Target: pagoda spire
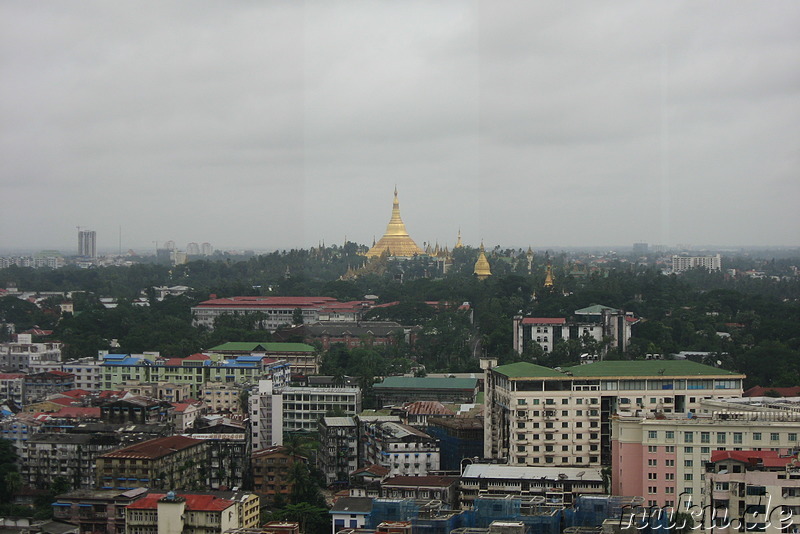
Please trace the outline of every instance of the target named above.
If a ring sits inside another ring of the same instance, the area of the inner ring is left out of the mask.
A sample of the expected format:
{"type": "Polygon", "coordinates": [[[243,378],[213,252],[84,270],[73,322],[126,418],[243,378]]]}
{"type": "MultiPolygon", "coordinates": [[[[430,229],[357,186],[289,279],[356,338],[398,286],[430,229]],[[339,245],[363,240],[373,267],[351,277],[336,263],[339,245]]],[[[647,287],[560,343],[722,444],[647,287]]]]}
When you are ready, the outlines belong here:
{"type": "Polygon", "coordinates": [[[391,217],[384,235],[366,254],[369,257],[380,256],[384,251],[388,251],[388,255],[399,257],[410,257],[424,253],[409,235],[401,218],[399,204],[397,189],[395,185],[391,217]]]}

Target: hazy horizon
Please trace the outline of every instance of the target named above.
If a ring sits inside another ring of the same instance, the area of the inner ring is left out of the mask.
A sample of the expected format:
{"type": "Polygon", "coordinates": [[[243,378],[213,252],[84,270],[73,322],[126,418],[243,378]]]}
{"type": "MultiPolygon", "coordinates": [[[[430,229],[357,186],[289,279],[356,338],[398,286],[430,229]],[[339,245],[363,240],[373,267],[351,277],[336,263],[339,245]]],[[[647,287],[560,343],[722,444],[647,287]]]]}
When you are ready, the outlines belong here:
{"type": "Polygon", "coordinates": [[[719,243],[722,248],[800,246],[800,133],[800,31],[800,2],[778,0],[767,3],[732,1],[648,3],[632,1],[591,2],[461,1],[391,3],[376,1],[264,3],[161,2],[73,2],[45,1],[0,3],[0,220],[0,249],[58,249],[69,255],[77,249],[77,226],[97,231],[97,250],[118,251],[118,228],[122,226],[122,251],[154,249],[154,242],[208,242],[218,249],[280,250],[351,241],[369,245],[383,234],[390,215],[393,189],[397,186],[403,219],[413,240],[452,247],[460,228],[465,244],[517,243],[523,248],[627,247],[636,242],[665,245],[719,243]]]}

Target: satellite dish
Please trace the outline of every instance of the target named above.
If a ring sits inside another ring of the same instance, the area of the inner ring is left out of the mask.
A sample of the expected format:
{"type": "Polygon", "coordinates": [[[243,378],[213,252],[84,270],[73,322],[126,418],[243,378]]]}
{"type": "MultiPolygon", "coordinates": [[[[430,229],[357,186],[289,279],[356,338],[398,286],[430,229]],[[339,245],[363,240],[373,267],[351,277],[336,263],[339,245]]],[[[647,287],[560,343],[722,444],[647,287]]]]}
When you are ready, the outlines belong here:
{"type": "Polygon", "coordinates": [[[717,366],[721,366],[722,364],[721,360],[717,360],[716,362],[717,366]]]}
{"type": "Polygon", "coordinates": [[[581,471],[575,475],[577,478],[581,478],[585,475],[585,471],[581,471]]]}

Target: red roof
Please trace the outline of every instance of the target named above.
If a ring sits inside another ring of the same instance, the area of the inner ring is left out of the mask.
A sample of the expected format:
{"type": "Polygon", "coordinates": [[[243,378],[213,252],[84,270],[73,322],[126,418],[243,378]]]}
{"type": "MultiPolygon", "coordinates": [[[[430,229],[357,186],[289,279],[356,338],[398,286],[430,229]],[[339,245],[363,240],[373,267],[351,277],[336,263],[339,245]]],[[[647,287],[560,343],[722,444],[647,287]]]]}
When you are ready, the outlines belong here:
{"type": "Polygon", "coordinates": [[[522,319],[522,324],[565,324],[567,319],[563,318],[537,318],[527,317],[522,319]]]}
{"type": "Polygon", "coordinates": [[[763,451],[754,451],[750,450],[744,451],[735,451],[729,450],[719,451],[712,451],[711,462],[717,462],[727,460],[733,460],[749,464],[780,468],[792,463],[792,460],[796,460],[798,456],[780,456],[778,451],[765,450],[763,451]]]}
{"type": "Polygon", "coordinates": [[[159,438],[143,442],[121,449],[107,453],[101,456],[103,458],[127,458],[156,459],[187,448],[194,446],[204,441],[178,435],[174,436],[159,438]]]}
{"type": "Polygon", "coordinates": [[[101,407],[88,407],[69,406],[62,408],[58,411],[51,414],[53,417],[74,418],[91,418],[100,419],[101,415],[101,407]]]}
{"type": "Polygon", "coordinates": [[[63,395],[77,399],[84,397],[90,394],[91,392],[81,389],[75,389],[71,390],[65,391],[58,394],[63,395]]]}
{"type": "Polygon", "coordinates": [[[49,373],[59,376],[66,377],[74,377],[75,375],[71,373],[61,372],[63,371],[52,370],[54,371],[49,371],[49,373]]]}
{"type": "Polygon", "coordinates": [[[53,334],[53,330],[45,330],[37,328],[32,328],[22,332],[20,333],[25,334],[29,334],[39,336],[48,336],[53,334]]]}
{"type": "MultiPolygon", "coordinates": [[[[207,512],[222,511],[233,505],[233,501],[216,497],[216,496],[204,494],[197,495],[177,494],[177,497],[186,500],[186,511],[200,511],[207,512]]],[[[167,495],[163,493],[151,493],[132,503],[127,506],[128,509],[141,510],[157,510],[158,501],[167,495]]]]}
{"type": "Polygon", "coordinates": [[[113,397],[120,397],[124,396],[126,392],[121,390],[102,390],[98,395],[100,399],[107,399],[113,397]]]}
{"type": "Polygon", "coordinates": [[[64,406],[71,406],[75,402],[75,398],[65,397],[57,397],[53,398],[47,399],[43,402],[49,402],[57,404],[64,406]]]}
{"type": "Polygon", "coordinates": [[[203,361],[208,360],[211,358],[209,356],[201,353],[197,353],[184,357],[185,360],[201,360],[203,361]]]}
{"type": "Polygon", "coordinates": [[[0,380],[9,379],[17,379],[22,378],[26,376],[24,373],[0,373],[0,380]]]}
{"type": "Polygon", "coordinates": [[[413,415],[447,415],[452,416],[456,413],[444,406],[441,402],[435,401],[416,401],[414,402],[408,403],[403,407],[406,412],[413,415]]]}
{"type": "Polygon", "coordinates": [[[261,307],[265,308],[276,307],[301,308],[318,307],[332,302],[336,302],[336,299],[329,297],[272,297],[250,296],[237,296],[235,297],[213,299],[199,303],[196,307],[261,307]]]}
{"type": "Polygon", "coordinates": [[[800,386],[790,387],[771,387],[755,386],[743,392],[743,397],[754,397],[775,396],[772,392],[777,393],[777,396],[784,397],[795,397],[800,396],[800,386]]]}
{"type": "Polygon", "coordinates": [[[353,476],[359,474],[369,474],[382,477],[387,475],[391,471],[385,467],[378,464],[373,464],[365,467],[352,472],[350,476],[353,476]]]}

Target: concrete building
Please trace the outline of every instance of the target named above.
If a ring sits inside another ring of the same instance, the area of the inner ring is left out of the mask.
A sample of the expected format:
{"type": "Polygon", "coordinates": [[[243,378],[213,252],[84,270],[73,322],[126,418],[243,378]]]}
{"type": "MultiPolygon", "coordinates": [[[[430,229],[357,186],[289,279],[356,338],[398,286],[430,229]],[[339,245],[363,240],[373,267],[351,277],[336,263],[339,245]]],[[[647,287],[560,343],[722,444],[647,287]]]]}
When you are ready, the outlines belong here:
{"type": "Polygon", "coordinates": [[[284,433],[310,433],[318,431],[318,421],[330,413],[341,413],[347,416],[353,416],[361,411],[361,389],[354,387],[276,387],[271,380],[262,380],[249,398],[250,414],[252,430],[253,448],[258,449],[282,444],[284,433]]]}
{"type": "Polygon", "coordinates": [[[721,254],[717,254],[712,256],[699,256],[677,255],[672,256],[672,273],[678,273],[698,267],[704,268],[710,271],[721,271],[721,254]]]}
{"type": "Polygon", "coordinates": [[[9,401],[22,406],[23,396],[23,386],[25,374],[23,373],[0,373],[0,400],[9,401]]]}
{"type": "Polygon", "coordinates": [[[40,489],[48,488],[55,477],[65,478],[73,488],[88,489],[94,487],[96,478],[95,461],[100,455],[121,447],[120,437],[86,434],[58,433],[47,433],[42,432],[29,436],[18,450],[20,461],[20,474],[25,485],[40,489]]]}
{"type": "Polygon", "coordinates": [[[204,383],[200,397],[206,405],[210,413],[223,413],[240,414],[244,412],[240,404],[241,387],[230,383],[212,381],[204,383]]]}
{"type": "Polygon", "coordinates": [[[743,531],[767,532],[775,534],[796,531],[795,518],[800,511],[800,469],[797,455],[782,455],[772,450],[746,450],[734,451],[712,451],[711,460],[706,466],[705,494],[709,496],[711,506],[705,508],[705,523],[721,534],[743,531]]]}
{"type": "Polygon", "coordinates": [[[285,362],[289,364],[286,370],[287,382],[290,374],[317,374],[319,370],[319,354],[314,346],[304,343],[262,342],[229,342],[209,349],[209,354],[220,354],[231,358],[252,357],[260,357],[265,363],[269,362],[272,379],[278,381],[277,375],[280,371],[279,366],[285,362]]]}
{"type": "Polygon", "coordinates": [[[389,469],[389,476],[426,476],[431,472],[440,470],[440,456],[439,445],[436,439],[425,433],[411,426],[392,422],[379,422],[373,423],[361,420],[361,449],[359,453],[362,466],[377,464],[389,469]]]}
{"type": "Polygon", "coordinates": [[[23,382],[23,404],[30,404],[42,400],[52,395],[66,391],[71,390],[75,388],[75,376],[69,373],[65,373],[60,371],[49,371],[47,372],[29,374],[24,377],[23,382]]]}
{"type": "Polygon", "coordinates": [[[610,344],[604,350],[613,349],[626,350],[631,337],[631,326],[639,321],[631,313],[601,305],[594,305],[574,311],[574,319],[559,318],[525,317],[520,315],[513,318],[513,341],[515,351],[520,354],[531,344],[538,344],[544,352],[551,352],[558,342],[565,341],[570,339],[579,340],[586,336],[598,342],[610,339],[610,344]]]}
{"type": "Polygon", "coordinates": [[[570,505],[574,503],[577,496],[589,494],[599,495],[606,494],[603,477],[599,468],[541,467],[534,467],[477,463],[466,465],[461,476],[460,505],[462,509],[471,509],[476,499],[494,496],[519,496],[523,498],[542,497],[551,504],[562,505],[570,505]]]}
{"type": "Polygon", "coordinates": [[[77,255],[88,258],[96,258],[96,232],[89,230],[80,230],[78,233],[78,248],[77,255]]]}
{"type": "Polygon", "coordinates": [[[277,495],[281,495],[286,500],[292,491],[292,483],[289,475],[292,464],[296,462],[307,462],[307,459],[300,456],[290,454],[286,448],[279,446],[253,451],[251,458],[253,474],[253,490],[258,493],[266,503],[273,503],[277,495]]]}
{"type": "Polygon", "coordinates": [[[365,528],[368,523],[373,507],[373,499],[366,497],[341,497],[334,503],[329,512],[332,518],[332,534],[335,534],[341,530],[346,529],[354,529],[365,528]]]}
{"type": "Polygon", "coordinates": [[[31,372],[31,366],[46,364],[60,365],[62,344],[58,341],[33,343],[31,334],[17,334],[15,342],[0,343],[0,369],[8,371],[31,372]]]}
{"type": "Polygon", "coordinates": [[[396,476],[384,479],[380,484],[380,491],[378,497],[386,499],[413,499],[419,501],[441,501],[446,508],[455,509],[457,505],[459,493],[459,476],[448,476],[428,475],[426,476],[396,476]]]}
{"type": "Polygon", "coordinates": [[[128,489],[138,486],[144,486],[154,489],[204,487],[206,482],[203,470],[198,468],[205,465],[207,442],[183,436],[172,436],[147,441],[101,455],[97,458],[96,465],[97,487],[101,489],[128,489]]]}
{"type": "Polygon", "coordinates": [[[94,358],[88,357],[68,361],[61,363],[58,370],[75,375],[75,388],[90,391],[97,391],[101,389],[101,369],[100,367],[101,361],[94,358]]]}
{"type": "Polygon", "coordinates": [[[719,400],[700,400],[691,413],[621,412],[613,425],[612,444],[612,492],[617,495],[643,495],[649,505],[676,506],[679,494],[701,506],[711,505],[706,489],[704,465],[711,461],[714,451],[772,451],[784,455],[800,447],[800,404],[797,399],[731,398],[719,400]]]}
{"type": "Polygon", "coordinates": [[[531,465],[551,464],[560,466],[593,467],[612,464],[611,429],[612,417],[623,411],[684,414],[698,410],[703,399],[741,396],[743,375],[688,361],[647,360],[643,361],[606,361],[556,370],[525,362],[494,367],[495,360],[485,359],[480,361],[486,372],[484,458],[507,459],[510,464],[531,465]]]}
{"type": "Polygon", "coordinates": [[[317,455],[319,467],[325,476],[327,486],[336,483],[347,484],[349,480],[349,474],[358,468],[358,425],[352,417],[323,417],[319,424],[319,437],[320,445],[317,455]]]}
{"type": "Polygon", "coordinates": [[[429,435],[438,440],[440,448],[440,469],[447,471],[460,471],[462,459],[469,458],[482,457],[484,450],[484,427],[483,418],[473,417],[451,417],[446,418],[428,418],[426,431],[429,435]]]}

